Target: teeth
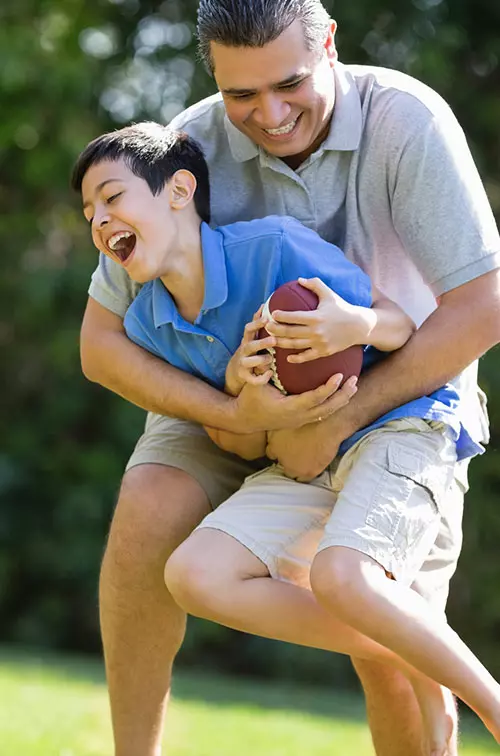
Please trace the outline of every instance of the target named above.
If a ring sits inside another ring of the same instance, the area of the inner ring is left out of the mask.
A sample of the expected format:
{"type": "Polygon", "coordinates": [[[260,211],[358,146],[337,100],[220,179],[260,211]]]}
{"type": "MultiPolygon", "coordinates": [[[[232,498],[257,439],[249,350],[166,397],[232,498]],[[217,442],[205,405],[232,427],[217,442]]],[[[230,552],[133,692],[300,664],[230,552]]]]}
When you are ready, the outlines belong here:
{"type": "Polygon", "coordinates": [[[119,232],[115,234],[109,239],[108,244],[109,248],[114,252],[116,246],[122,239],[127,238],[133,235],[132,232],[125,231],[119,232]]]}
{"type": "Polygon", "coordinates": [[[271,135],[280,135],[287,134],[291,132],[295,126],[297,119],[285,126],[275,129],[265,129],[265,131],[271,135]]]}

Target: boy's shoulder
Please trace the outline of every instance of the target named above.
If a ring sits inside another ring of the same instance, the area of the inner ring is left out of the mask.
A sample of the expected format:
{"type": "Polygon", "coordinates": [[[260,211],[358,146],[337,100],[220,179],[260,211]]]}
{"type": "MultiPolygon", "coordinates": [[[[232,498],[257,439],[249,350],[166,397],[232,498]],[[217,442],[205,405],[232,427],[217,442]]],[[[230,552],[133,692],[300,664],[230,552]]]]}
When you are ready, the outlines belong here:
{"type": "Polygon", "coordinates": [[[287,216],[270,215],[261,218],[244,221],[239,221],[229,224],[217,227],[217,231],[221,233],[224,239],[225,246],[241,243],[250,242],[267,238],[286,237],[295,233],[305,228],[302,223],[293,217],[287,216]]]}

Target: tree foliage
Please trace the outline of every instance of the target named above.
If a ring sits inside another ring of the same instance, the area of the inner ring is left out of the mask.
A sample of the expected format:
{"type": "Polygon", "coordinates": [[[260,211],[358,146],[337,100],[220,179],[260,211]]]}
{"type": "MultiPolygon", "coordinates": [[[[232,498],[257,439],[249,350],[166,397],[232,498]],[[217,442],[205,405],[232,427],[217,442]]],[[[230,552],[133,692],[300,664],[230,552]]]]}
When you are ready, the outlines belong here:
{"type": "MultiPolygon", "coordinates": [[[[167,121],[186,105],[216,90],[214,85],[196,58],[194,32],[197,0],[96,0],[4,0],[0,9],[0,223],[4,267],[0,282],[1,413],[0,418],[0,621],[3,639],[90,650],[98,648],[96,590],[99,562],[123,466],[143,423],[143,413],[82,378],[79,365],[78,338],[88,281],[97,260],[77,201],[67,186],[72,163],[83,146],[97,134],[131,120],[152,119],[167,121]]],[[[429,83],[448,99],[465,128],[497,217],[500,213],[500,98],[500,5],[482,0],[415,0],[410,4],[387,0],[360,0],[338,5],[338,44],[341,60],[401,68],[429,83]]],[[[486,456],[474,462],[465,525],[465,548],[450,600],[450,619],[499,675],[500,653],[495,642],[500,624],[496,547],[500,534],[497,498],[500,493],[500,401],[495,394],[495,376],[500,366],[499,352],[493,350],[481,363],[482,382],[489,394],[493,428],[491,448],[486,456]]],[[[313,653],[262,643],[201,622],[194,627],[183,655],[186,661],[195,662],[202,653],[233,670],[259,667],[262,673],[290,674],[293,665],[303,677],[317,677],[325,667],[313,653]]],[[[337,4],[325,2],[334,17],[337,4]]]]}

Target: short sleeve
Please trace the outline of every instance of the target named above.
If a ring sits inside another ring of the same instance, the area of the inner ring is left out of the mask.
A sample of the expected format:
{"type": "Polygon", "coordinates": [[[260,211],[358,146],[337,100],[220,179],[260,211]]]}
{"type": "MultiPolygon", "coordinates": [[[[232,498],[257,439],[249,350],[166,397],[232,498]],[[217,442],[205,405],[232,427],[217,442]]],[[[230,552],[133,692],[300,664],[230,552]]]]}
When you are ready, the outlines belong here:
{"type": "Polygon", "coordinates": [[[372,303],[371,286],[370,278],[355,264],[346,259],[342,251],[334,245],[325,241],[315,232],[292,218],[287,218],[283,224],[281,264],[282,283],[294,280],[300,277],[309,278],[318,277],[330,288],[349,303],[358,306],[370,307],[372,303]]]}
{"type": "Polygon", "coordinates": [[[124,317],[128,307],[137,295],[141,285],[134,283],[120,266],[101,253],[98,266],[92,276],[88,292],[91,297],[104,307],[120,317],[124,317]]]}
{"type": "Polygon", "coordinates": [[[463,132],[451,110],[444,103],[438,112],[421,115],[401,153],[396,173],[391,204],[395,229],[420,273],[436,297],[500,266],[500,240],[493,213],[463,132]]]}

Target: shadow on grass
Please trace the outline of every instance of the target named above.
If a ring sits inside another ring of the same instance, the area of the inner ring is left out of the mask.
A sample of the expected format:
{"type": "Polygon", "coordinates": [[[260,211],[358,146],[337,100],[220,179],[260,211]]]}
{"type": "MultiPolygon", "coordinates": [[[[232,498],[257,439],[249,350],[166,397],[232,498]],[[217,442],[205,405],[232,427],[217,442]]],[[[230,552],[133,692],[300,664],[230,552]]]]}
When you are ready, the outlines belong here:
{"type": "MultiPolygon", "coordinates": [[[[325,717],[330,719],[364,723],[366,719],[363,697],[351,691],[345,691],[324,686],[317,686],[271,680],[259,680],[242,676],[230,676],[178,668],[174,674],[173,695],[176,700],[208,703],[226,708],[243,706],[256,710],[280,710],[325,717]]],[[[74,683],[105,686],[104,663],[97,657],[60,654],[42,649],[37,649],[14,646],[2,646],[0,650],[0,671],[11,672],[21,679],[45,681],[55,684],[70,680],[74,683]]],[[[491,746],[492,741],[479,720],[463,707],[461,728],[465,739],[473,738],[477,745],[485,744],[491,746]]]]}

